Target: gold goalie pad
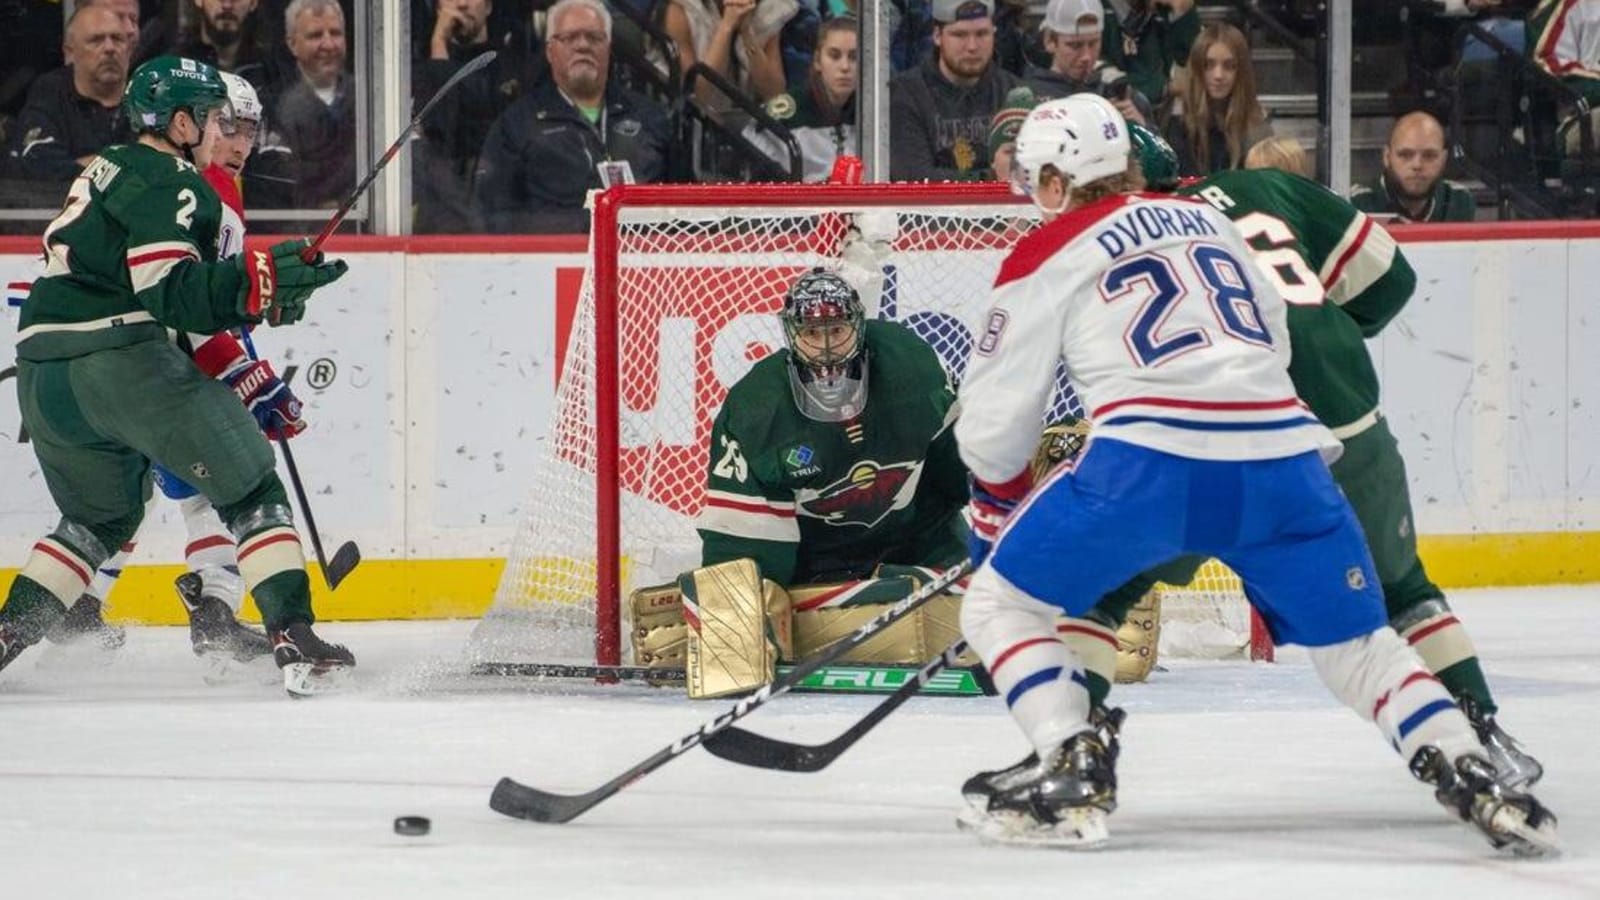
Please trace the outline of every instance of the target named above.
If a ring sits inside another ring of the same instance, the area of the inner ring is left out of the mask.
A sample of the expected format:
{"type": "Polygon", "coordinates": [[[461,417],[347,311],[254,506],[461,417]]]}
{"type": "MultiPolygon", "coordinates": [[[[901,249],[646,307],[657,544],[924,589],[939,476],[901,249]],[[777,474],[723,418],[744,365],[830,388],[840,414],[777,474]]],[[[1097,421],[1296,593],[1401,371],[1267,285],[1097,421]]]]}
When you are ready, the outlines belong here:
{"type": "Polygon", "coordinates": [[[1029,465],[1034,484],[1038,483],[1060,464],[1074,458],[1081,452],[1090,430],[1088,422],[1069,416],[1048,426],[1044,429],[1029,465]]]}
{"type": "Polygon", "coordinates": [[[777,660],[793,653],[788,593],[774,582],[762,578],[757,564],[752,559],[740,559],[695,570],[679,577],[683,620],[687,627],[684,648],[688,693],[691,698],[712,698],[751,691],[775,680],[777,660]]]}
{"type": "Polygon", "coordinates": [[[630,636],[635,664],[649,668],[681,669],[685,666],[687,631],[682,612],[682,596],[676,582],[637,589],[630,594],[629,607],[631,618],[630,636]]]}
{"type": "Polygon", "coordinates": [[[1116,655],[1116,683],[1144,682],[1157,663],[1160,626],[1160,597],[1157,590],[1153,589],[1146,592],[1130,610],[1126,619],[1116,633],[1118,647],[1116,655]]]}
{"type": "MultiPolygon", "coordinates": [[[[836,584],[795,586],[790,589],[794,623],[794,650],[801,659],[856,631],[862,625],[882,613],[886,605],[897,602],[934,577],[934,571],[918,567],[883,564],[877,570],[874,578],[836,584]]],[[[889,665],[921,665],[943,651],[961,635],[959,622],[960,596],[941,593],[869,641],[851,651],[840,662],[889,665]]],[[[959,665],[975,665],[978,659],[969,651],[960,658],[959,665]]]]}

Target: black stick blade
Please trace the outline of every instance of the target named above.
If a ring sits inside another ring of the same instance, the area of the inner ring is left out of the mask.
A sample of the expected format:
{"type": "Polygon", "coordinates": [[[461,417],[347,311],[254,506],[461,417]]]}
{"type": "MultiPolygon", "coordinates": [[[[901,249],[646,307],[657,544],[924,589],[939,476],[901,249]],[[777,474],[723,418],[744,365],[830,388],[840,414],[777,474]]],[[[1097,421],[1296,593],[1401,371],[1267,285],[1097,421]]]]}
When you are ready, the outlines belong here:
{"type": "Polygon", "coordinates": [[[359,548],[355,543],[347,541],[341,546],[337,550],[324,571],[324,575],[330,589],[336,589],[341,582],[359,565],[361,558],[359,548]]]}
{"type": "Polygon", "coordinates": [[[521,784],[508,777],[503,777],[497,784],[492,792],[489,805],[492,810],[509,817],[544,823],[561,824],[572,820],[591,807],[597,801],[590,795],[563,795],[546,792],[521,784]]]}
{"type": "Polygon", "coordinates": [[[830,744],[816,747],[791,743],[774,739],[736,727],[730,726],[706,739],[702,745],[707,751],[720,758],[737,764],[780,771],[807,773],[819,771],[831,764],[839,755],[830,744]]]}

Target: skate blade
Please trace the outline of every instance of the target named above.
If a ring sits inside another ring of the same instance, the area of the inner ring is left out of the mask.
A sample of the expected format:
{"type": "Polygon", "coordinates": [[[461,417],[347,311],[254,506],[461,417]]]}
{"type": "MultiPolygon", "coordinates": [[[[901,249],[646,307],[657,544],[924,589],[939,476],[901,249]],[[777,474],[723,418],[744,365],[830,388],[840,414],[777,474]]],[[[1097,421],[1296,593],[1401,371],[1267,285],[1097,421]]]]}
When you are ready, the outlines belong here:
{"type": "Polygon", "coordinates": [[[279,673],[269,656],[242,662],[225,653],[208,653],[197,656],[202,669],[201,679],[208,687],[221,687],[246,683],[272,684],[278,680],[279,673]]]}
{"type": "Polygon", "coordinates": [[[319,667],[310,662],[299,662],[287,665],[281,668],[284,689],[292,698],[299,699],[339,691],[348,686],[352,674],[348,666],[319,667]]]}
{"type": "Polygon", "coordinates": [[[1502,805],[1489,819],[1488,828],[1492,840],[1501,842],[1497,848],[1500,852],[1520,858],[1551,858],[1561,855],[1562,851],[1557,832],[1555,817],[1547,814],[1538,826],[1530,825],[1525,811],[1510,805],[1502,805]]]}
{"type": "Polygon", "coordinates": [[[1109,832],[1106,812],[1096,807],[1085,807],[1066,811],[1061,822],[1047,825],[1021,813],[986,811],[966,807],[957,814],[958,829],[973,833],[985,845],[1050,848],[1079,851],[1099,849],[1109,841],[1109,832]]]}

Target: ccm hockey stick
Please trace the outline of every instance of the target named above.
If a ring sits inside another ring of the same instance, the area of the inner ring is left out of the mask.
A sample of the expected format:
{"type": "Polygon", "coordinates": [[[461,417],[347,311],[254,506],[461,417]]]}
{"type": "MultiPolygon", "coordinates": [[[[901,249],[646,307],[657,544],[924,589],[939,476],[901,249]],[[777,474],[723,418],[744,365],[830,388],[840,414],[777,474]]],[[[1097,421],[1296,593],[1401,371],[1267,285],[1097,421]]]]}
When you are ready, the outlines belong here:
{"type": "Polygon", "coordinates": [[[735,727],[728,727],[705,738],[703,744],[707,751],[721,758],[741,765],[792,772],[815,772],[824,769],[879,723],[915,695],[929,681],[954,663],[967,649],[967,642],[961,637],[938,656],[928,662],[909,680],[838,737],[821,745],[806,745],[779,740],[735,727]]]}
{"type": "MultiPolygon", "coordinates": [[[[347,541],[338,548],[331,561],[326,556],[301,478],[286,436],[280,433],[275,440],[281,451],[289,473],[292,486],[308,531],[319,566],[330,590],[336,589],[339,584],[362,561],[359,549],[355,542],[347,541]]],[[[259,359],[248,329],[242,329],[241,333],[245,349],[252,360],[259,359]]]]}
{"type": "Polygon", "coordinates": [[[320,232],[301,253],[302,260],[309,264],[313,263],[326,239],[336,230],[361,196],[371,185],[382,170],[397,154],[413,133],[419,129],[427,115],[439,101],[470,75],[490,64],[496,58],[497,52],[489,49],[466,63],[442,85],[414,117],[408,125],[374,164],[364,178],[346,198],[320,232]]]}
{"type": "Polygon", "coordinates": [[[782,694],[786,693],[815,671],[838,660],[851,650],[878,635],[895,622],[924,604],[970,572],[971,561],[963,561],[895,604],[848,636],[837,641],[803,661],[787,674],[737,702],[731,709],[663,748],[604,784],[586,793],[574,795],[555,794],[521,784],[510,778],[502,778],[493,790],[489,806],[495,811],[511,817],[556,824],[569,822],[782,694]]]}

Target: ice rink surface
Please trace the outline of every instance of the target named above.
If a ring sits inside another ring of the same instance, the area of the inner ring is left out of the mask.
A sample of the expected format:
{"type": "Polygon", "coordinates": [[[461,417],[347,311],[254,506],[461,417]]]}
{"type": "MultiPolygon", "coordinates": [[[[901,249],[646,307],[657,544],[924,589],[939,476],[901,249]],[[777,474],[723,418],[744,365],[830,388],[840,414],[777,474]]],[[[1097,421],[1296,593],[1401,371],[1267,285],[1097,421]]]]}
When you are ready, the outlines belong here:
{"type": "MultiPolygon", "coordinates": [[[[1551,862],[1498,859],[1479,837],[1450,820],[1368,725],[1327,698],[1302,655],[1290,650],[1278,664],[1184,662],[1113,695],[1129,712],[1111,845],[1093,853],[982,847],[953,827],[958,785],[975,770],[1012,762],[1027,749],[997,699],[917,699],[821,774],[799,775],[740,768],[695,750],[564,827],[510,821],[487,810],[489,789],[502,774],[557,792],[590,790],[727,707],[723,702],[689,702],[675,691],[498,681],[485,685],[449,674],[471,623],[328,624],[320,630],[358,653],[360,678],[350,694],[301,702],[286,700],[268,666],[221,687],[203,685],[183,628],[138,628],[112,663],[93,669],[36,648],[0,677],[0,894],[28,898],[183,898],[332,896],[358,898],[1037,898],[1495,898],[1600,898],[1600,587],[1455,592],[1452,599],[1477,642],[1503,706],[1501,721],[1546,763],[1540,796],[1559,814],[1567,855],[1551,862]],[[434,830],[422,839],[394,835],[391,819],[404,813],[430,816],[434,830]]],[[[830,739],[877,701],[873,697],[785,696],[741,724],[808,743],[830,739]]]]}

